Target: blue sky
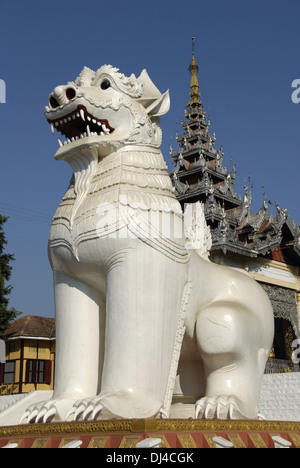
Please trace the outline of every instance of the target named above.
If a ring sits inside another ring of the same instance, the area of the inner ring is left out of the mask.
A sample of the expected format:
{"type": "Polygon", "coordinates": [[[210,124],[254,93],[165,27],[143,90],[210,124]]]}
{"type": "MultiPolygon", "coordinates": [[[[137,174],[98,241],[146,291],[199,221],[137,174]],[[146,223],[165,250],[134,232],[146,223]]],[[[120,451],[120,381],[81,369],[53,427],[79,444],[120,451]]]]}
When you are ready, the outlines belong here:
{"type": "Polygon", "coordinates": [[[169,145],[176,147],[175,136],[176,130],[181,134],[181,121],[188,98],[190,78],[187,68],[191,59],[192,35],[196,37],[195,52],[199,67],[199,80],[202,99],[211,121],[211,130],[216,132],[218,146],[223,145],[225,166],[229,167],[231,158],[237,167],[237,192],[242,195],[244,182],[250,174],[253,185],[253,210],[258,209],[262,202],[263,184],[267,198],[287,209],[291,218],[299,225],[299,198],[300,104],[294,104],[291,99],[293,80],[300,79],[300,4],[298,0],[238,0],[218,0],[187,2],[172,0],[144,2],[134,0],[106,2],[92,0],[88,2],[66,1],[0,0],[0,78],[6,83],[6,103],[0,103],[0,212],[11,216],[4,227],[8,243],[7,251],[15,255],[11,284],[13,288],[9,304],[23,313],[53,317],[54,313],[52,275],[47,256],[47,242],[51,219],[71,177],[71,169],[66,163],[55,161],[53,157],[58,145],[43,115],[48,96],[55,86],[75,79],[85,65],[95,70],[104,64],[116,65],[125,75],[138,74],[145,68],[160,91],[170,90],[171,108],[168,114],[162,118],[163,141],[162,150],[170,169],[169,145]]]}

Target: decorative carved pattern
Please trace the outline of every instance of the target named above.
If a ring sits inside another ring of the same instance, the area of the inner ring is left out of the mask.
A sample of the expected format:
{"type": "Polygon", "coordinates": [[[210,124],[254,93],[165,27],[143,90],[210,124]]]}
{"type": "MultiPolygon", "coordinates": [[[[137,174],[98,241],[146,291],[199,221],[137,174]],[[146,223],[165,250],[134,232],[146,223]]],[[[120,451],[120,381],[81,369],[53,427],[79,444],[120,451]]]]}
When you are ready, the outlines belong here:
{"type": "Polygon", "coordinates": [[[267,284],[261,283],[261,285],[268,295],[270,299],[272,304],[275,317],[283,319],[290,321],[293,327],[296,336],[300,337],[300,329],[298,312],[297,299],[296,292],[292,290],[278,286],[267,284]]]}

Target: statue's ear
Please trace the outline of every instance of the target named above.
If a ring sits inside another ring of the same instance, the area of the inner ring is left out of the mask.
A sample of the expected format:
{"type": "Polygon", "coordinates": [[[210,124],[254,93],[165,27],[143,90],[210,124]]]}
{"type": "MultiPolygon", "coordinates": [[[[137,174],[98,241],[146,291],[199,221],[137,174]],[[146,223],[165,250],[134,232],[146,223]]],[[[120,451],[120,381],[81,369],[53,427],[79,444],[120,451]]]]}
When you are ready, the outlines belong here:
{"type": "Polygon", "coordinates": [[[170,105],[169,91],[168,91],[162,95],[158,89],[154,84],[150,78],[146,70],[144,69],[139,77],[137,81],[142,84],[143,89],[142,94],[137,100],[145,107],[147,114],[151,117],[156,117],[164,114],[168,112],[170,105]]]}
{"type": "Polygon", "coordinates": [[[170,102],[169,89],[148,107],[146,109],[147,114],[151,117],[157,117],[165,114],[169,111],[170,107],[170,102]]]}

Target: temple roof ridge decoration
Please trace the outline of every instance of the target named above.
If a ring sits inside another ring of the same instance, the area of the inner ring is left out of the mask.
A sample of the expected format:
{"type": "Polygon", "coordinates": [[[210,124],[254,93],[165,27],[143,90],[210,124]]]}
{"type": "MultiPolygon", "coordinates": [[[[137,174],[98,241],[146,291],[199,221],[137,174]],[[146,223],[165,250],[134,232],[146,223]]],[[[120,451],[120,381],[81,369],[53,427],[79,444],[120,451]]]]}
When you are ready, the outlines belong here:
{"type": "Polygon", "coordinates": [[[277,203],[273,204],[264,197],[261,207],[256,213],[252,212],[252,196],[253,186],[250,181],[244,187],[245,192],[243,196],[238,195],[235,188],[236,174],[236,166],[231,163],[229,171],[224,165],[224,151],[222,146],[216,149],[216,135],[212,133],[210,127],[211,123],[200,99],[198,76],[199,67],[195,57],[195,38],[193,37],[192,59],[189,66],[191,77],[189,100],[184,112],[184,118],[181,122],[182,134],[176,131],[177,150],[170,146],[170,153],[174,168],[170,173],[176,195],[184,210],[185,204],[201,201],[204,205],[204,210],[207,223],[210,227],[213,242],[212,250],[222,250],[224,254],[231,252],[251,257],[264,256],[294,265],[300,265],[300,228],[290,218],[286,209],[282,209],[277,203]],[[272,214],[269,209],[270,204],[274,205],[276,213],[272,214]]]}

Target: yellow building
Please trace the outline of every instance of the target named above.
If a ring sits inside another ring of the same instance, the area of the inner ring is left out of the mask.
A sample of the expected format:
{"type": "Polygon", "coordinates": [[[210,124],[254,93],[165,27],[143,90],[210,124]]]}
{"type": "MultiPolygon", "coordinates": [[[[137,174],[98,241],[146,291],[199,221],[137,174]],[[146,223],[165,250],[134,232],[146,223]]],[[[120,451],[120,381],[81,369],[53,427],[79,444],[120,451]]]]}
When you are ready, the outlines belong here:
{"type": "Polygon", "coordinates": [[[36,390],[52,390],[54,377],[55,341],[55,319],[28,315],[11,322],[6,332],[6,360],[5,364],[0,364],[0,395],[26,393],[36,390]]]}

